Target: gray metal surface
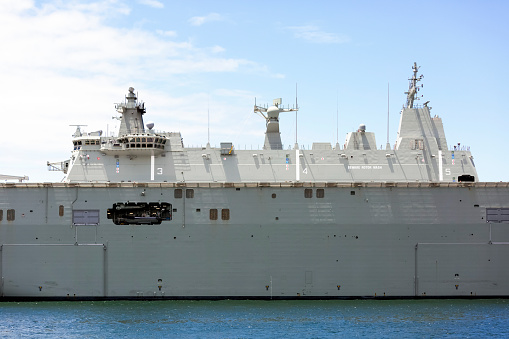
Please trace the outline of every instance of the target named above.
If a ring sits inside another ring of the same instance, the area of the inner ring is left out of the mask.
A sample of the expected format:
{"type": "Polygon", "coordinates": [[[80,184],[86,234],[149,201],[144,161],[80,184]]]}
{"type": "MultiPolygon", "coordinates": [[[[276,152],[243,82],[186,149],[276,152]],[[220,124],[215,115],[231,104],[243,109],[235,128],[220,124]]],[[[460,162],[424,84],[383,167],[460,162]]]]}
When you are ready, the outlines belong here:
{"type": "Polygon", "coordinates": [[[22,183],[0,184],[0,300],[24,299],[149,298],[338,298],[361,297],[399,298],[414,297],[509,297],[509,274],[505,268],[509,254],[509,183],[479,183],[470,151],[459,146],[448,149],[441,118],[431,117],[428,106],[418,107],[414,103],[419,79],[415,64],[406,106],[403,110],[395,148],[377,149],[375,135],[363,128],[348,134],[343,146],[315,142],[312,149],[281,150],[278,124],[279,104],[265,110],[257,106],[258,113],[266,113],[267,135],[264,150],[236,150],[227,142],[219,148],[184,148],[180,133],[158,133],[143,125],[144,106],[130,88],[125,103],[116,105],[122,119],[118,137],[103,137],[100,132],[85,133],[78,127],[73,139],[74,148],[70,159],[50,168],[63,169],[66,175],[63,183],[22,183]]]}

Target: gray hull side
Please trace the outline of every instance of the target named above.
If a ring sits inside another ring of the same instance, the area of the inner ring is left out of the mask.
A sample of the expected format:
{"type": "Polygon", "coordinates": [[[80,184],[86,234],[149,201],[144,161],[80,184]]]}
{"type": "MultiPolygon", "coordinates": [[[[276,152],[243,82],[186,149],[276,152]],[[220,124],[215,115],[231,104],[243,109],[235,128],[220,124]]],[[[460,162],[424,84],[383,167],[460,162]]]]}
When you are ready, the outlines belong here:
{"type": "Polygon", "coordinates": [[[194,198],[175,199],[173,188],[97,188],[69,187],[21,188],[0,188],[0,204],[5,213],[0,223],[2,296],[8,298],[267,298],[423,297],[470,297],[509,296],[509,272],[505,269],[509,255],[509,229],[505,223],[486,223],[486,208],[509,208],[509,192],[508,188],[482,187],[348,188],[340,187],[324,188],[325,198],[316,198],[317,189],[313,187],[313,198],[304,198],[304,188],[290,187],[194,188],[194,198]],[[157,225],[116,225],[105,216],[114,203],[125,201],[163,201],[173,204],[173,220],[157,225]],[[100,221],[98,226],[75,226],[72,221],[72,210],[100,210],[100,221]],[[210,208],[230,210],[230,220],[209,220],[210,208]],[[15,221],[6,221],[6,209],[15,209],[15,221]],[[64,206],[64,216],[59,216],[59,205],[64,206]]]}

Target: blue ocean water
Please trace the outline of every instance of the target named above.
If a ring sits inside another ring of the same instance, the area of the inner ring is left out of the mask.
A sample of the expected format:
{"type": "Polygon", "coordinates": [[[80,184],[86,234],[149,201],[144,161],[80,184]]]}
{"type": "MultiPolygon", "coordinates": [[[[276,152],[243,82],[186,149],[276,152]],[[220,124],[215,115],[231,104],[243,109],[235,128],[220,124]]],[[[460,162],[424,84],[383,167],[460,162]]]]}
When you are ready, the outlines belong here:
{"type": "Polygon", "coordinates": [[[423,338],[462,337],[466,338],[509,337],[509,300],[501,299],[486,300],[374,300],[308,301],[107,301],[81,302],[46,302],[0,303],[0,336],[10,338],[26,337],[105,338],[117,337],[134,338],[148,337],[211,338],[272,338],[279,337],[324,338],[332,337],[423,338]]]}

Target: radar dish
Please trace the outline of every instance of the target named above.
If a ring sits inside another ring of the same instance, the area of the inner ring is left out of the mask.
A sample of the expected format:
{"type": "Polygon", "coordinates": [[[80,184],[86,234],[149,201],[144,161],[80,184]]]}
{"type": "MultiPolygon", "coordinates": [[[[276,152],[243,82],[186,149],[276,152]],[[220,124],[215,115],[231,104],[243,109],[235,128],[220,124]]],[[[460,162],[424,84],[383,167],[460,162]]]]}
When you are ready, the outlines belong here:
{"type": "Polygon", "coordinates": [[[146,127],[150,130],[152,130],[154,126],[154,123],[152,122],[148,122],[146,125],[146,127]]]}

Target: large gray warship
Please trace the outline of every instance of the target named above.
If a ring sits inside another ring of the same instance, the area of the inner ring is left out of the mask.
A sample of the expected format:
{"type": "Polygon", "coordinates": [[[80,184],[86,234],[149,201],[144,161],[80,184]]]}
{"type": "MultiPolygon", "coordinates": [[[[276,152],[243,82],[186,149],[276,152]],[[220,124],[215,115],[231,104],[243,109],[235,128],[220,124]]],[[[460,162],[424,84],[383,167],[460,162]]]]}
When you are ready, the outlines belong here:
{"type": "Polygon", "coordinates": [[[255,106],[254,111],[266,119],[265,147],[255,150],[237,150],[228,141],[217,147],[184,148],[181,134],[156,132],[151,124],[144,124],[145,106],[130,87],[124,102],[116,105],[121,121],[118,136],[103,136],[101,132],[86,133],[78,126],[72,138],[73,148],[70,159],[57,163],[48,163],[50,168],[62,170],[66,176],[61,183],[0,183],[0,300],[65,299],[219,299],[223,298],[276,299],[472,297],[509,297],[509,274],[506,268],[509,251],[509,184],[505,182],[479,182],[470,150],[459,145],[448,147],[442,121],[438,116],[431,116],[427,103],[421,106],[414,103],[419,87],[418,67],[415,63],[395,145],[377,149],[375,135],[363,126],[347,135],[344,145],[315,142],[310,149],[283,149],[279,130],[279,114],[293,109],[283,107],[279,99],[270,107],[255,106]]]}

